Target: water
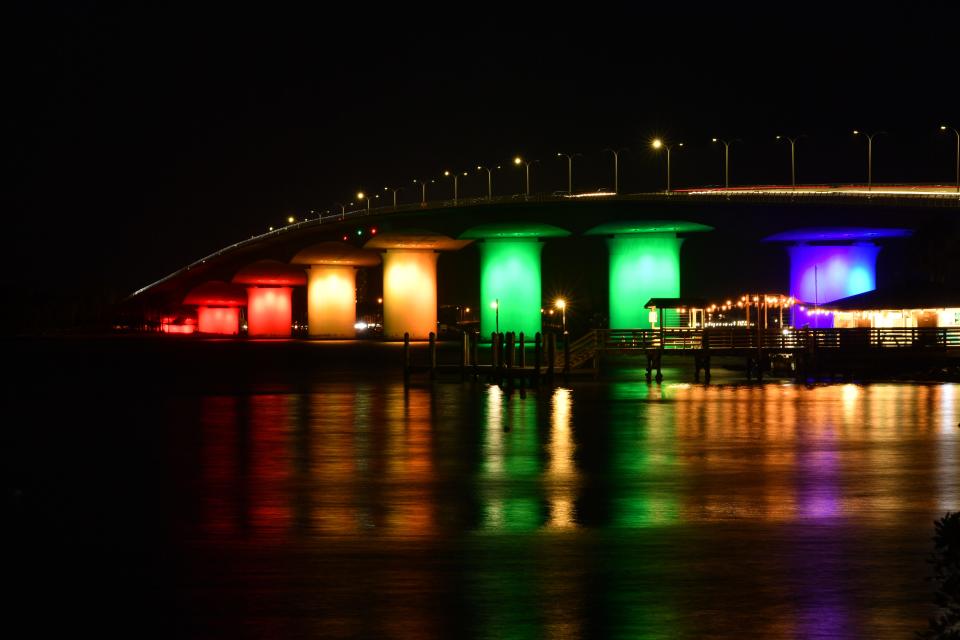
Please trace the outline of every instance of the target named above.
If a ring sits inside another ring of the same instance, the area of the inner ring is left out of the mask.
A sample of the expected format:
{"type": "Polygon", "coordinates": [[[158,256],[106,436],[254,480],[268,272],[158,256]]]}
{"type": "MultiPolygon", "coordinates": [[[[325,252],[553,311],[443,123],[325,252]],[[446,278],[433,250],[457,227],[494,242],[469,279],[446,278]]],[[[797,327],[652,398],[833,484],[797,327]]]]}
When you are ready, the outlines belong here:
{"type": "Polygon", "coordinates": [[[36,630],[60,625],[118,635],[173,637],[367,637],[903,638],[924,627],[932,591],[927,563],[933,518],[960,507],[959,448],[960,385],[745,385],[719,373],[710,386],[683,383],[689,372],[667,371],[664,385],[649,385],[628,370],[611,379],[521,393],[473,382],[404,386],[396,374],[397,350],[388,346],[365,347],[351,364],[346,346],[297,343],[170,343],[130,341],[15,344],[20,379],[7,393],[6,495],[15,523],[10,546],[21,591],[10,610],[29,612],[36,630]]]}

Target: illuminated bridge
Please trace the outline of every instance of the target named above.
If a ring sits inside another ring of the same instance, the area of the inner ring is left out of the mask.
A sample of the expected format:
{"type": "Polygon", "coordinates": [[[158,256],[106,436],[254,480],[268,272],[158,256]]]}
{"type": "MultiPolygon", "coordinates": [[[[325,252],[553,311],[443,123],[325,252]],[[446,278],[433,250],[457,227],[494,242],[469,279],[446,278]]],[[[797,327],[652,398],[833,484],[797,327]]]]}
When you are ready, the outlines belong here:
{"type": "MultiPolygon", "coordinates": [[[[386,336],[396,338],[407,332],[418,339],[437,326],[437,305],[479,306],[481,331],[539,331],[542,301],[560,293],[571,300],[571,321],[586,326],[589,313],[601,313],[611,329],[647,329],[651,326],[643,305],[648,298],[687,295],[720,295],[735,290],[786,290],[794,281],[785,248],[761,240],[781,238],[822,245],[815,237],[781,235],[789,231],[846,228],[849,238],[825,235],[829,242],[874,247],[844,253],[867,256],[851,272],[860,280],[854,290],[832,281],[824,284],[849,296],[876,287],[873,260],[882,259],[905,241],[887,240],[877,247],[872,240],[916,234],[911,243],[957,233],[960,195],[945,187],[892,188],[875,185],[873,189],[829,187],[723,189],[625,195],[588,193],[565,196],[519,196],[447,201],[358,210],[302,221],[229,245],[133,293],[127,307],[146,318],[178,312],[193,291],[214,281],[246,286],[249,300],[271,299],[282,310],[281,325],[292,317],[311,318],[311,336],[348,337],[343,327],[355,304],[382,304],[386,336]],[[296,274],[274,281],[269,278],[280,267],[268,265],[238,280],[238,273],[261,261],[274,261],[295,267],[296,274]],[[320,304],[336,308],[337,318],[325,316],[320,304]],[[318,325],[337,329],[314,331],[318,325]],[[864,237],[849,236],[864,229],[864,237]],[[260,288],[278,288],[273,294],[260,288]]],[[[203,310],[227,305],[223,300],[193,296],[189,302],[203,310]]],[[[229,304],[242,304],[242,292],[232,291],[229,304]]]]}

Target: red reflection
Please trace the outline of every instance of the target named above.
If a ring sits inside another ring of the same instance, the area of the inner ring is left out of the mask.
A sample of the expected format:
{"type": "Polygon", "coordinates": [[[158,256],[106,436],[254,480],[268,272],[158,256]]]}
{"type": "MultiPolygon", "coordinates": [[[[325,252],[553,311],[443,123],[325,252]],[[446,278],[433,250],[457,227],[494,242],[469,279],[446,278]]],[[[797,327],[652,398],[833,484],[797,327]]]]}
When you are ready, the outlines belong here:
{"type": "Polygon", "coordinates": [[[250,469],[249,502],[250,524],[257,531],[285,532],[291,528],[292,520],[290,482],[293,464],[289,450],[291,411],[290,404],[292,396],[284,395],[252,395],[250,399],[250,469]]]}
{"type": "Polygon", "coordinates": [[[239,308],[235,307],[213,307],[201,306],[198,310],[198,329],[200,333],[227,335],[234,335],[238,334],[239,328],[239,308]]]}
{"type": "Polygon", "coordinates": [[[292,287],[249,287],[248,292],[248,334],[252,337],[287,337],[291,336],[292,312],[292,287]]]}

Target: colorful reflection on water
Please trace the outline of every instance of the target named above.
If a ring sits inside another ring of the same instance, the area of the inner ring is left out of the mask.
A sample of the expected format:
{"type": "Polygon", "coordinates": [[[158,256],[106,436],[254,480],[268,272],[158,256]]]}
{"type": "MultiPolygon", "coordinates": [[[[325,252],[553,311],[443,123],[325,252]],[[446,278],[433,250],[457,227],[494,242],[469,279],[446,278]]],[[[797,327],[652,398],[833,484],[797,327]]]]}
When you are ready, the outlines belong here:
{"type": "Polygon", "coordinates": [[[309,632],[440,637],[462,628],[482,637],[688,637],[750,635],[768,637],[899,637],[920,628],[928,611],[925,557],[931,520],[945,510],[960,508],[958,395],[957,385],[842,385],[808,388],[786,384],[722,386],[604,382],[522,392],[469,383],[406,388],[396,383],[333,382],[297,391],[203,397],[198,406],[201,449],[195,546],[229,557],[254,541],[260,554],[297,552],[301,564],[286,559],[266,581],[294,581],[284,587],[320,610],[309,632]],[[312,585],[306,592],[295,586],[297,579],[312,585]]]}

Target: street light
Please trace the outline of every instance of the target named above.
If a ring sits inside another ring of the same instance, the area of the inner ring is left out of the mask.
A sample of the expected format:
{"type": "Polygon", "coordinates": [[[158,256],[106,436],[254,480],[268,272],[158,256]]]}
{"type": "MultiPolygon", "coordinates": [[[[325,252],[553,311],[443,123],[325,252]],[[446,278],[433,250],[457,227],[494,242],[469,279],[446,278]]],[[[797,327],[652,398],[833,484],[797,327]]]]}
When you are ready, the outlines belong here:
{"type": "Polygon", "coordinates": [[[712,138],[712,142],[716,143],[719,142],[723,144],[725,148],[724,164],[725,184],[725,188],[729,188],[729,149],[731,144],[738,141],[743,141],[739,139],[735,139],[728,141],[716,138],[712,138]]]}
{"type": "Polygon", "coordinates": [[[671,190],[671,151],[674,146],[682,147],[683,143],[671,144],[665,143],[661,138],[657,138],[652,141],[651,145],[653,149],[658,150],[664,147],[667,151],[667,182],[666,191],[668,194],[671,190]]]}
{"type": "MultiPolygon", "coordinates": [[[[454,180],[454,204],[456,205],[458,202],[458,182],[459,174],[448,170],[444,172],[444,176],[448,177],[452,176],[454,180]]],[[[466,171],[461,174],[464,176],[468,175],[466,171]]]]}
{"type": "Polygon", "coordinates": [[[558,152],[556,157],[563,157],[567,158],[568,168],[568,187],[567,194],[570,195],[572,194],[572,167],[573,157],[583,155],[579,153],[567,154],[558,152]]]}
{"type": "Polygon", "coordinates": [[[392,191],[393,195],[393,208],[397,208],[397,192],[403,189],[402,187],[392,188],[388,187],[384,187],[384,191],[392,191]]]}
{"type": "MultiPolygon", "coordinates": [[[[412,181],[414,184],[421,183],[422,191],[422,197],[421,204],[426,204],[426,191],[427,181],[416,179],[412,181]]],[[[435,180],[432,179],[428,182],[435,183],[435,180]]]]}
{"type": "Polygon", "coordinates": [[[784,139],[790,142],[791,158],[791,179],[792,189],[796,189],[795,152],[795,145],[800,138],[806,137],[805,133],[795,137],[791,137],[778,135],[776,137],[777,140],[784,139]]]}
{"type": "Polygon", "coordinates": [[[958,193],[960,193],[960,131],[956,128],[945,125],[941,125],[939,130],[944,131],[951,130],[956,134],[957,140],[956,163],[956,188],[958,193]]]}
{"type": "Polygon", "coordinates": [[[525,190],[525,194],[528,198],[530,195],[530,168],[531,164],[538,162],[538,160],[530,161],[526,161],[522,158],[520,156],[516,156],[513,161],[516,166],[524,165],[526,172],[525,190]]]}
{"type": "Polygon", "coordinates": [[[885,134],[887,132],[881,131],[870,134],[862,133],[855,129],[852,134],[857,135],[864,135],[868,141],[868,190],[872,190],[872,146],[874,137],[885,134]]]}
{"type": "MultiPolygon", "coordinates": [[[[603,151],[608,151],[613,154],[614,162],[614,193],[617,194],[619,193],[619,153],[618,150],[614,150],[613,148],[607,148],[603,151]]],[[[623,151],[628,150],[624,148],[619,150],[619,151],[623,151]]]]}
{"type": "Polygon", "coordinates": [[[375,198],[380,198],[379,194],[374,195],[372,198],[367,194],[360,190],[357,194],[357,199],[361,201],[365,199],[367,204],[366,208],[368,213],[369,213],[371,206],[371,200],[375,198]]]}
{"type": "Polygon", "coordinates": [[[563,335],[567,335],[565,316],[566,303],[564,299],[558,298],[555,302],[555,307],[561,310],[562,314],[562,327],[563,335]]]}
{"type": "MultiPolygon", "coordinates": [[[[484,166],[478,165],[477,167],[477,171],[485,170],[488,175],[488,200],[492,200],[492,170],[489,168],[484,166]]],[[[497,170],[501,169],[501,166],[497,165],[496,168],[497,170]]]]}

